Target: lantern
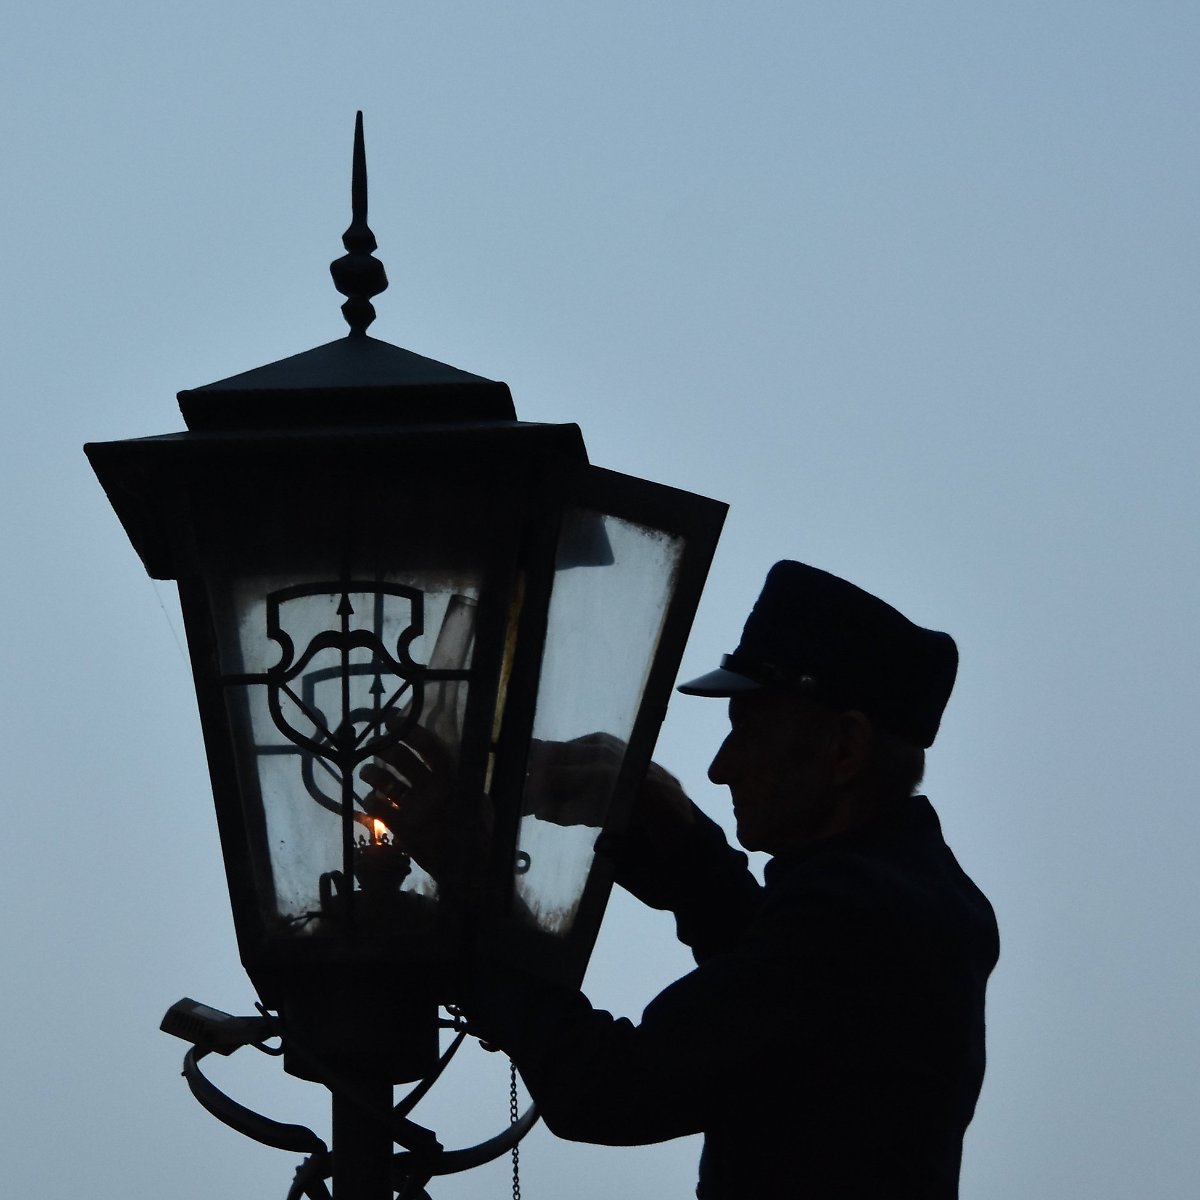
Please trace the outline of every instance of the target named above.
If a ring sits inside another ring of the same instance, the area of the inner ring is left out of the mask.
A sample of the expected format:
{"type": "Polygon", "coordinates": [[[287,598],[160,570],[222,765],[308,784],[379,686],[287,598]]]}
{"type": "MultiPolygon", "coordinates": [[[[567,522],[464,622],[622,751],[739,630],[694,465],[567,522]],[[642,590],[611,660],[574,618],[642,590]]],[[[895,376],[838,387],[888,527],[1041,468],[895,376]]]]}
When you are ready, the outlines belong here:
{"type": "Polygon", "coordinates": [[[319,1079],[330,1069],[361,1072],[390,1084],[427,1075],[437,1059],[436,1011],[462,964],[481,951],[562,983],[579,983],[602,919],[612,874],[593,848],[599,834],[625,824],[650,756],[725,511],[717,502],[590,466],[578,426],[520,423],[507,387],[366,336],[374,296],[387,285],[367,222],[361,116],[356,132],[352,221],[334,274],[351,332],[339,341],[178,395],[187,432],[87,446],[92,465],[150,576],[178,581],[241,959],[265,1006],[281,1013],[289,1072],[319,1079]],[[587,793],[554,791],[555,762],[586,767],[587,793]],[[430,844],[427,856],[413,849],[417,834],[430,844]]]}

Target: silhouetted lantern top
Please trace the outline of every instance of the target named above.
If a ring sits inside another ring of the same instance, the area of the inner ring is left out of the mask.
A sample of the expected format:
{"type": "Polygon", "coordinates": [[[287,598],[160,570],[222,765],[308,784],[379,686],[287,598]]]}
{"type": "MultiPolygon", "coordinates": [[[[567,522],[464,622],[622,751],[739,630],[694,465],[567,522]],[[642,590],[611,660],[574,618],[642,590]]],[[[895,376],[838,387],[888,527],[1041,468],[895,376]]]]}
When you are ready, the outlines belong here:
{"type": "MultiPolygon", "coordinates": [[[[356,141],[355,220],[345,238],[349,258],[369,258],[361,289],[340,278],[351,334],[338,342],[178,395],[188,432],[87,446],[88,456],[150,576],[178,580],[242,961],[264,1001],[329,1045],[330,1005],[345,1018],[344,1054],[382,1055],[363,1030],[441,999],[444,974],[479,948],[561,982],[581,980],[612,882],[593,846],[600,831],[623,824],[651,752],[725,510],[723,504],[589,466],[578,426],[519,423],[507,387],[366,336],[370,296],[386,285],[368,228],[361,126],[356,141]],[[420,804],[442,806],[461,845],[450,846],[442,879],[429,874],[396,844],[396,810],[363,777],[373,766],[396,775],[401,793],[417,783],[420,804]],[[585,805],[549,795],[543,765],[556,746],[583,738],[604,757],[585,805]],[[490,836],[479,825],[489,808],[495,817],[490,836]]],[[[402,1079],[426,1069],[427,1053],[398,1048],[390,1072],[402,1079]]]]}

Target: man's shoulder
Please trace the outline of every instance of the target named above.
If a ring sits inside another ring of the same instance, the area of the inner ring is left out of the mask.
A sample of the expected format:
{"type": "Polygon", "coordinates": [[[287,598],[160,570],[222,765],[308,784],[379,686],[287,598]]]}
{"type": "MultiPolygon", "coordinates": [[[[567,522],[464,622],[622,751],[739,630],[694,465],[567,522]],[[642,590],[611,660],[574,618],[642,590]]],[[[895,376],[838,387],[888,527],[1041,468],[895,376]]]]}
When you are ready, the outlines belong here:
{"type": "Polygon", "coordinates": [[[982,939],[994,939],[995,918],[988,900],[959,864],[942,837],[936,815],[925,797],[913,797],[892,820],[862,831],[830,838],[793,858],[775,858],[767,867],[763,920],[773,927],[780,923],[829,924],[839,929],[858,928],[894,938],[915,930],[928,935],[959,932],[982,939]]]}
{"type": "Polygon", "coordinates": [[[879,818],[866,826],[815,841],[794,856],[777,856],[768,864],[765,875],[768,890],[780,894],[822,886],[838,888],[845,884],[906,890],[915,886],[924,890],[945,879],[956,883],[967,877],[944,840],[936,813],[925,796],[912,796],[896,803],[879,818]]]}

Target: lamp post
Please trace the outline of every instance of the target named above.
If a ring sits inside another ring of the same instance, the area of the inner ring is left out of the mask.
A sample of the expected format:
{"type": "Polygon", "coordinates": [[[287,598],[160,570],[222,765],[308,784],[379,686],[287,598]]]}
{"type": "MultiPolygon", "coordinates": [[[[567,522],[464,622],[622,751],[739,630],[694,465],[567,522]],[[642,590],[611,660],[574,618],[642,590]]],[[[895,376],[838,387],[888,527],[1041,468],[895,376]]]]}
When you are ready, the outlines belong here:
{"type": "Polygon", "coordinates": [[[200,1055],[279,1035],[287,1071],[333,1091],[333,1177],[336,1200],[370,1200],[420,1192],[429,1176],[485,1152],[454,1157],[392,1105],[393,1084],[416,1081],[419,1096],[441,1064],[438,1005],[453,998],[453,976],[477,954],[507,960],[552,981],[580,982],[610,893],[611,872],[591,848],[600,833],[624,826],[651,753],[726,508],[717,502],[589,466],[578,426],[518,422],[507,387],[367,336],[374,296],[388,286],[367,221],[366,167],[359,113],[346,255],[331,266],[350,331],[342,340],[178,395],[187,432],[86,446],[87,455],[150,576],[178,581],[240,953],[265,1015],[239,1027],[198,1005],[175,1010],[169,1026],[194,1041],[189,1082],[207,1108],[253,1137],[310,1153],[310,1167],[293,1192],[322,1196],[329,1163],[321,1139],[240,1111],[198,1074],[200,1055]],[[594,762],[587,804],[549,794],[542,765],[564,746],[594,762]],[[416,822],[438,847],[422,860],[404,834],[416,822]],[[394,1141],[408,1149],[394,1173],[394,1141]]]}

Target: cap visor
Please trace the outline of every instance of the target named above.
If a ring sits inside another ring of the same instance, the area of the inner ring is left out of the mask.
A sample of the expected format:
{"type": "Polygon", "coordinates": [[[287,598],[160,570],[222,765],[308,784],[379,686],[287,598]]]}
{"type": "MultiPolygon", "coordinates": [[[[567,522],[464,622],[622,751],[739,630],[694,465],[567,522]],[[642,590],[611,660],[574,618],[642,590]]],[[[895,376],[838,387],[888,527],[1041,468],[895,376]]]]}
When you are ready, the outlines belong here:
{"type": "Polygon", "coordinates": [[[676,690],[683,694],[689,695],[715,697],[725,697],[744,692],[761,690],[763,685],[743,675],[721,668],[719,668],[685,683],[677,685],[676,690]]]}

